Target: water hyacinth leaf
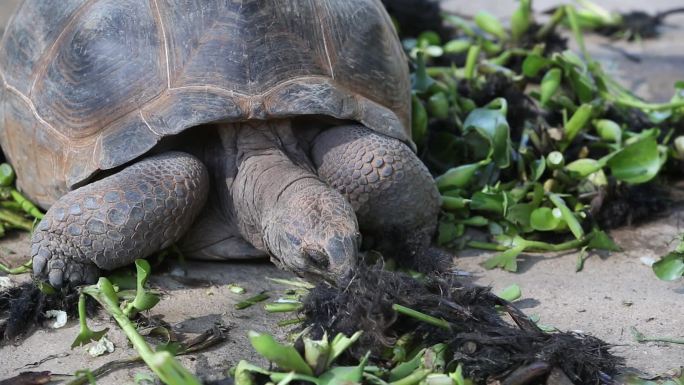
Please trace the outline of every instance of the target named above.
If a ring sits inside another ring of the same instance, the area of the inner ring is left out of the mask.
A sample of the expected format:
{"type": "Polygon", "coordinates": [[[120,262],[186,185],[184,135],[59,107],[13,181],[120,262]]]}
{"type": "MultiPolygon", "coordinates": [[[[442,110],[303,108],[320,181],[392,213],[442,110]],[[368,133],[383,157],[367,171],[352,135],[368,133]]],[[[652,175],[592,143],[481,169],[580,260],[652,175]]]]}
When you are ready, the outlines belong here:
{"type": "Polygon", "coordinates": [[[514,40],[519,40],[528,30],[532,22],[532,17],[531,0],[520,0],[520,3],[518,7],[514,12],[511,17],[511,32],[514,40]]]}
{"type": "Polygon", "coordinates": [[[493,269],[498,267],[510,272],[517,272],[517,258],[525,249],[525,245],[523,244],[514,245],[514,246],[507,250],[493,256],[486,260],[482,265],[485,269],[493,269]]]}
{"type": "Polygon", "coordinates": [[[572,162],[565,167],[565,169],[571,176],[579,179],[584,178],[602,169],[602,165],[598,160],[587,158],[583,159],[579,159],[572,162]]]}
{"type": "Polygon", "coordinates": [[[438,119],[447,119],[449,115],[449,102],[446,93],[442,92],[438,92],[429,97],[428,103],[428,111],[431,116],[438,119]]]}
{"type": "Polygon", "coordinates": [[[563,219],[568,226],[570,230],[577,239],[582,239],[584,236],[584,231],[582,227],[574,213],[570,210],[563,199],[559,195],[555,194],[549,194],[549,198],[552,202],[560,211],[563,219]]]}
{"type": "Polygon", "coordinates": [[[297,373],[312,376],[313,372],[304,359],[294,347],[281,344],[275,340],[271,335],[259,333],[251,330],[248,334],[250,342],[256,351],[268,360],[274,363],[281,369],[294,371],[297,373]]]}
{"type": "Polygon", "coordinates": [[[471,181],[476,172],[478,171],[481,166],[480,162],[472,164],[468,164],[455,167],[450,169],[440,176],[436,178],[437,187],[441,190],[444,190],[454,188],[462,188],[467,186],[471,181]]]}
{"type": "Polygon", "coordinates": [[[607,119],[599,119],[592,122],[599,136],[604,140],[609,142],[620,143],[622,142],[622,131],[619,125],[615,122],[611,120],[607,119]]]}
{"type": "Polygon", "coordinates": [[[135,298],[133,302],[128,303],[124,309],[124,314],[130,318],[138,312],[148,310],[154,307],[159,302],[160,298],[156,295],[150,293],[145,289],[145,285],[151,273],[150,263],[143,259],[136,259],[135,264],[137,273],[136,278],[137,285],[135,298]]]}
{"type": "Polygon", "coordinates": [[[506,206],[505,193],[491,193],[479,191],[472,195],[470,205],[471,210],[489,212],[503,216],[505,213],[507,208],[506,206]]]}
{"type": "Polygon", "coordinates": [[[554,214],[554,210],[550,208],[546,207],[539,207],[532,212],[530,216],[530,224],[532,228],[538,231],[552,231],[556,229],[561,225],[562,219],[554,214]]]}
{"type": "Polygon", "coordinates": [[[436,46],[441,45],[441,40],[440,35],[433,31],[424,31],[418,36],[417,41],[417,46],[424,47],[432,45],[436,46]]]}
{"type": "Polygon", "coordinates": [[[588,248],[593,249],[603,250],[610,251],[621,251],[621,248],[603,231],[598,229],[594,229],[590,235],[589,234],[590,239],[587,245],[588,248]]]}
{"type": "Polygon", "coordinates": [[[337,358],[352,345],[360,338],[363,332],[361,331],[356,331],[350,338],[341,333],[338,333],[330,344],[331,350],[327,363],[328,368],[336,358],[337,358]]]}
{"type": "Polygon", "coordinates": [[[533,53],[528,55],[523,62],[522,69],[523,74],[527,77],[532,78],[536,77],[540,71],[551,64],[551,61],[540,55],[541,54],[533,53]]]}
{"type": "Polygon", "coordinates": [[[367,364],[370,353],[369,351],[361,360],[358,366],[348,367],[344,367],[342,366],[333,368],[320,376],[317,385],[339,385],[360,384],[362,381],[364,370],[367,364]]]}
{"type": "Polygon", "coordinates": [[[314,373],[319,374],[328,368],[328,361],[330,356],[331,350],[330,344],[326,333],[324,333],[323,337],[319,340],[312,339],[306,336],[303,338],[304,348],[304,358],[307,363],[314,371],[314,373]]]}
{"type": "Polygon", "coordinates": [[[555,95],[561,84],[562,74],[561,70],[557,68],[553,68],[546,73],[543,78],[540,87],[540,101],[542,106],[546,106],[551,98],[555,95]]]}
{"type": "Polygon", "coordinates": [[[94,331],[89,328],[87,324],[87,316],[85,295],[81,294],[79,297],[78,308],[79,322],[80,330],[78,335],[72,343],[71,345],[71,349],[76,348],[74,347],[85,345],[93,341],[98,341],[108,332],[108,328],[98,331],[94,331]]]}
{"type": "Polygon", "coordinates": [[[501,291],[497,296],[509,302],[516,301],[522,297],[522,292],[520,287],[516,284],[512,284],[501,291]]]}
{"type": "Polygon", "coordinates": [[[260,293],[236,304],[235,307],[238,310],[242,310],[252,306],[260,302],[262,302],[268,299],[269,295],[264,291],[260,293]]]}
{"type": "Polygon", "coordinates": [[[647,182],[654,178],[658,173],[662,165],[657,141],[652,138],[647,138],[627,146],[610,158],[607,162],[613,176],[617,179],[629,183],[638,184],[647,182]]]}
{"type": "Polygon", "coordinates": [[[442,208],[446,210],[458,210],[466,208],[470,202],[470,200],[457,196],[441,195],[442,204],[442,208]]]}
{"type": "Polygon", "coordinates": [[[531,226],[531,216],[535,209],[534,205],[530,203],[518,203],[510,207],[506,215],[506,219],[511,222],[520,225],[524,230],[531,226]]]}
{"type": "Polygon", "coordinates": [[[269,376],[271,372],[255,365],[248,363],[247,361],[241,360],[235,368],[234,379],[236,385],[255,385],[255,380],[252,373],[256,373],[269,376]]]}
{"type": "Polygon", "coordinates": [[[533,161],[531,165],[531,180],[535,182],[539,181],[545,172],[547,167],[546,161],[543,159],[544,158],[533,161]]]}
{"type": "Polygon", "coordinates": [[[478,58],[479,60],[480,52],[482,47],[479,45],[474,45],[469,48],[467,53],[465,66],[464,69],[464,77],[469,80],[473,79],[476,74],[477,64],[478,58]]]}
{"type": "Polygon", "coordinates": [[[582,129],[586,126],[590,119],[593,111],[593,107],[589,104],[583,104],[577,109],[570,119],[566,124],[564,128],[564,139],[568,144],[573,141],[582,129]]]}
{"type": "Polygon", "coordinates": [[[456,15],[447,14],[443,16],[444,20],[445,21],[460,30],[466,35],[471,36],[476,36],[475,32],[472,27],[470,22],[463,18],[456,15]]]}
{"type": "Polygon", "coordinates": [[[422,143],[426,135],[427,131],[428,121],[428,117],[427,112],[420,99],[415,95],[412,98],[412,137],[415,143],[422,143]]]}
{"type": "Polygon", "coordinates": [[[510,164],[510,160],[512,149],[510,134],[510,127],[506,118],[507,110],[507,101],[502,98],[498,98],[493,101],[483,108],[478,108],[474,110],[469,114],[464,122],[464,134],[476,132],[489,142],[489,156],[499,168],[507,168],[510,164]]]}
{"type": "Polygon", "coordinates": [[[493,15],[485,11],[480,11],[474,16],[474,20],[477,26],[484,31],[502,40],[507,39],[507,34],[505,29],[499,20],[493,15]]]}
{"type": "Polygon", "coordinates": [[[471,40],[465,39],[455,39],[457,40],[452,40],[446,43],[443,47],[444,52],[448,54],[460,54],[465,52],[469,49],[472,44],[471,40]]]}
{"type": "Polygon", "coordinates": [[[665,281],[672,281],[684,276],[684,254],[677,252],[673,252],[663,257],[658,261],[653,264],[652,269],[658,278],[665,281]]]}
{"type": "Polygon", "coordinates": [[[404,378],[408,376],[420,367],[421,361],[426,349],[422,349],[410,360],[402,363],[396,366],[390,370],[389,381],[393,382],[404,378]]]}

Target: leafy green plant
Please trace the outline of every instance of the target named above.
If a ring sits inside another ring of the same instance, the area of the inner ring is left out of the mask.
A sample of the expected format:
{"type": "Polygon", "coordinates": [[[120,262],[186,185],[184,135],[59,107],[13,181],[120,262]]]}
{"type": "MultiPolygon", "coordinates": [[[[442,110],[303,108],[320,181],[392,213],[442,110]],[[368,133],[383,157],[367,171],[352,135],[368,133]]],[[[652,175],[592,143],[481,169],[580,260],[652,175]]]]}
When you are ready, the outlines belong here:
{"type": "MultiPolygon", "coordinates": [[[[605,73],[600,64],[589,56],[581,34],[590,16],[607,23],[613,15],[588,2],[560,7],[545,25],[537,25],[531,10],[531,1],[522,1],[512,17],[510,32],[488,13],[478,13],[472,22],[455,16],[444,17],[456,30],[438,55],[415,56],[414,91],[414,112],[421,109],[419,150],[424,160],[436,175],[436,184],[442,196],[442,213],[438,233],[438,244],[455,248],[472,247],[498,251],[484,266],[516,271],[518,255],[528,252],[601,249],[614,251],[619,249],[593,220],[599,202],[612,199],[608,192],[613,186],[654,183],[671,163],[683,159],[684,139],[671,141],[673,127],[680,128],[684,119],[680,87],[669,103],[649,103],[642,101],[605,73]],[[563,23],[569,26],[581,49],[580,56],[546,39],[563,23]],[[470,240],[469,226],[488,231],[493,243],[470,240]],[[648,121],[650,128],[631,131],[633,125],[627,116],[639,116],[648,121]],[[462,55],[454,59],[443,56],[454,53],[462,55]],[[599,194],[608,197],[599,201],[595,199],[599,194]]],[[[438,46],[439,40],[433,36],[429,46],[438,46]]],[[[404,46],[414,46],[407,38],[404,46]]]]}

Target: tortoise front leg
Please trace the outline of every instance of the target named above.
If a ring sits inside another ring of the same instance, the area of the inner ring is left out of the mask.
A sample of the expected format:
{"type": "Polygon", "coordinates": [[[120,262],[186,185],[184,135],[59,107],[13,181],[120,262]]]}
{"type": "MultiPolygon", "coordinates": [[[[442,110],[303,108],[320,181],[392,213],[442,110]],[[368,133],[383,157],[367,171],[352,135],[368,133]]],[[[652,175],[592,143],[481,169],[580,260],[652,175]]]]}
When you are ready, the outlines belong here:
{"type": "Polygon", "coordinates": [[[388,137],[360,125],[352,125],[332,128],[322,132],[313,140],[312,157],[319,176],[331,186],[341,192],[351,203],[357,215],[360,230],[364,236],[364,246],[379,250],[389,257],[396,257],[402,262],[409,262],[427,250],[437,225],[437,219],[440,207],[440,197],[431,175],[425,166],[408,146],[396,139],[388,137]]]}
{"type": "Polygon", "coordinates": [[[33,264],[34,276],[39,279],[48,279],[50,284],[59,288],[66,284],[74,286],[83,283],[94,283],[99,275],[99,269],[110,270],[132,263],[136,258],[143,258],[176,242],[189,228],[206,201],[209,188],[209,180],[206,168],[197,158],[181,152],[170,152],[142,160],[113,175],[68,193],[51,207],[33,234],[31,253],[33,264]]]}

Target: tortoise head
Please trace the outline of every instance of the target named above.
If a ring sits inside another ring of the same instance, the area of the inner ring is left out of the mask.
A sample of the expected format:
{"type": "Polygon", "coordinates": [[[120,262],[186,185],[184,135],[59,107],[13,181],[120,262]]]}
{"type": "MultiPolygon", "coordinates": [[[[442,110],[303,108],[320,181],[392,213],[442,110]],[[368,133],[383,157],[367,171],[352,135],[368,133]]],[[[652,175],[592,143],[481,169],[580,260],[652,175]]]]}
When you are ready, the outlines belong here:
{"type": "Polygon", "coordinates": [[[279,206],[273,216],[266,221],[262,233],[265,245],[276,262],[299,275],[305,277],[322,278],[329,281],[339,280],[349,273],[356,265],[361,239],[356,217],[352,207],[338,192],[318,183],[290,193],[286,192],[280,197],[289,203],[279,206]]]}

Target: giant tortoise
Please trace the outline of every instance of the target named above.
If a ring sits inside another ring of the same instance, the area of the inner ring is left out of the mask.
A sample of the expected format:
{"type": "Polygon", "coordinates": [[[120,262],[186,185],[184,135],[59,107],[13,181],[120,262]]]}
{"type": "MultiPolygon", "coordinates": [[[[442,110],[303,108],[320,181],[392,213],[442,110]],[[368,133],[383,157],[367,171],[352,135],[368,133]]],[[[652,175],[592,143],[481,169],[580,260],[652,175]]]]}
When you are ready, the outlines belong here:
{"type": "Polygon", "coordinates": [[[426,248],[435,230],[440,199],[430,174],[415,154],[410,134],[410,85],[407,65],[398,38],[381,0],[26,0],[12,18],[0,47],[0,145],[18,173],[18,188],[48,211],[31,236],[34,276],[57,287],[93,282],[102,270],[112,270],[177,243],[187,256],[206,259],[248,258],[269,255],[275,262],[299,274],[333,279],[350,271],[363,247],[406,259],[426,248]]]}

